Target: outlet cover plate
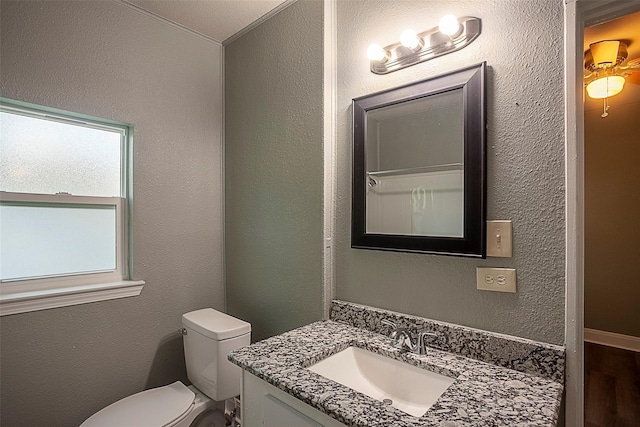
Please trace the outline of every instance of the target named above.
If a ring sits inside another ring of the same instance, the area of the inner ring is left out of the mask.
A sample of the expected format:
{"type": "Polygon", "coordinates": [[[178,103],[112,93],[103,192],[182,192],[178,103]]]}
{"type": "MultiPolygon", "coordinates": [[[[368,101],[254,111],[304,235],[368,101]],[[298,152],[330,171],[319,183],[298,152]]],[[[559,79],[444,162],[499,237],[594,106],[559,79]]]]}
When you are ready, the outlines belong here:
{"type": "Polygon", "coordinates": [[[477,289],[482,290],[502,292],[516,293],[516,269],[506,268],[484,268],[478,267],[476,270],[477,289]]]}

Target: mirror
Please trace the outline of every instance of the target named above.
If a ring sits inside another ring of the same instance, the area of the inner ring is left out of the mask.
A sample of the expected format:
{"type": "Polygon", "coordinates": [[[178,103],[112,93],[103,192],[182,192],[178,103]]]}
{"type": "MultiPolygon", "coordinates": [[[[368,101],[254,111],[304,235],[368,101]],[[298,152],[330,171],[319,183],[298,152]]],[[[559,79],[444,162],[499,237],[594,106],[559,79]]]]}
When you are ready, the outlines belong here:
{"type": "Polygon", "coordinates": [[[485,86],[486,63],[478,65],[433,78],[354,99],[353,104],[353,162],[352,247],[357,248],[417,252],[485,258],[486,207],[485,86]]]}

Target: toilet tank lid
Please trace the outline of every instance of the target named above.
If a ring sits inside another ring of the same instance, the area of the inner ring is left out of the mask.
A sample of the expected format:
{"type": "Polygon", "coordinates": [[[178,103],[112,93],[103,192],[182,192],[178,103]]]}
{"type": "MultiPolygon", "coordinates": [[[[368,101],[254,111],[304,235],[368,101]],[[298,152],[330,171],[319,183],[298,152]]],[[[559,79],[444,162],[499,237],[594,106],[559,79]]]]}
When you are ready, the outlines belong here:
{"type": "Polygon", "coordinates": [[[210,308],[206,308],[187,313],[182,316],[183,327],[184,326],[215,340],[222,340],[237,337],[251,332],[251,326],[249,323],[210,308]]]}

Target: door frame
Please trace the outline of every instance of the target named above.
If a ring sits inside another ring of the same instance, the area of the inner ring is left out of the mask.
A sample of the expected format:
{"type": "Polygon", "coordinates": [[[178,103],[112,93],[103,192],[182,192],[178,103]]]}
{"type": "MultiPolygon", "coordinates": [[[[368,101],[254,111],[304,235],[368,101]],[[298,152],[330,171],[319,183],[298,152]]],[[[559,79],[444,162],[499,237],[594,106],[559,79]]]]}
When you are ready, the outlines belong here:
{"type": "Polygon", "coordinates": [[[565,425],[580,427],[584,425],[584,114],[583,61],[584,28],[629,14],[640,10],[640,1],[592,0],[565,0],[565,162],[566,250],[565,329],[566,365],[565,390],[566,394],[565,411],[565,425]]]}

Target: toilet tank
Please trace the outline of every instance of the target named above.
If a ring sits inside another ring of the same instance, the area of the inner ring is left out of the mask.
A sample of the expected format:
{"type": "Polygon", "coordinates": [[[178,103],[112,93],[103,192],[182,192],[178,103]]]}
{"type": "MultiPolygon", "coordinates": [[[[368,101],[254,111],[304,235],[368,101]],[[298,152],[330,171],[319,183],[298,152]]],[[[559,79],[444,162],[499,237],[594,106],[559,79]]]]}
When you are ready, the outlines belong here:
{"type": "Polygon", "coordinates": [[[231,351],[250,344],[251,324],[210,308],[188,312],[182,316],[182,322],[184,329],[183,338],[187,375],[192,384],[205,394],[215,401],[222,401],[240,394],[241,374],[241,369],[227,360],[227,356],[231,351]]]}

